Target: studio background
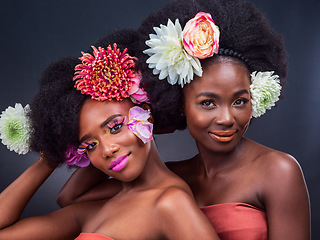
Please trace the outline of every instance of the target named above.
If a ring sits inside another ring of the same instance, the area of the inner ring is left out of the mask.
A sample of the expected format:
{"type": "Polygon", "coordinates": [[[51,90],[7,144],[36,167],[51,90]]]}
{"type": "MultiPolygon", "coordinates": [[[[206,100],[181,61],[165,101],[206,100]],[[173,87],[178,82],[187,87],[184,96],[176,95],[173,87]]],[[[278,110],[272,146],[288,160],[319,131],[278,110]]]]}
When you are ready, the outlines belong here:
{"type": "MultiPolygon", "coordinates": [[[[0,70],[1,75],[0,112],[18,102],[24,106],[30,102],[38,89],[38,83],[43,69],[51,62],[65,56],[81,56],[80,51],[89,49],[90,45],[101,37],[110,32],[123,27],[137,28],[143,19],[150,13],[164,5],[170,0],[124,0],[120,1],[102,0],[93,0],[89,1],[81,0],[31,0],[27,1],[16,0],[0,2],[0,41],[1,45],[0,70]]],[[[289,70],[284,93],[285,98],[279,102],[277,107],[252,123],[247,132],[246,136],[258,142],[275,149],[289,153],[298,160],[304,172],[310,195],[312,216],[312,239],[320,239],[320,149],[320,126],[320,80],[320,20],[319,16],[320,2],[316,0],[251,0],[259,9],[265,13],[273,27],[284,36],[286,46],[289,56],[289,70]]],[[[58,209],[55,199],[58,192],[73,171],[65,167],[58,168],[40,189],[27,207],[23,216],[28,216],[42,214],[58,209]]],[[[189,158],[196,153],[196,146],[186,130],[169,135],[154,136],[162,156],[165,161],[189,158]]],[[[22,156],[10,151],[1,144],[0,149],[0,191],[5,188],[39,157],[36,153],[32,153],[22,156]]]]}

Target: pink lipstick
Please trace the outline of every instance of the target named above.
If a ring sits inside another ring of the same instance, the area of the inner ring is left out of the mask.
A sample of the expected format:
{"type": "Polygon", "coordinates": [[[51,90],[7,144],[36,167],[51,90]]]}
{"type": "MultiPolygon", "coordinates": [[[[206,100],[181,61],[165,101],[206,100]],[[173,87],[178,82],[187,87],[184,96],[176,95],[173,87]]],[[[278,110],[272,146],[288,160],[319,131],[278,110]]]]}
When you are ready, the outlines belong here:
{"type": "Polygon", "coordinates": [[[125,155],[124,155],[120,157],[119,157],[110,164],[109,169],[112,169],[114,171],[121,171],[126,165],[128,161],[128,158],[129,154],[125,155]]]}

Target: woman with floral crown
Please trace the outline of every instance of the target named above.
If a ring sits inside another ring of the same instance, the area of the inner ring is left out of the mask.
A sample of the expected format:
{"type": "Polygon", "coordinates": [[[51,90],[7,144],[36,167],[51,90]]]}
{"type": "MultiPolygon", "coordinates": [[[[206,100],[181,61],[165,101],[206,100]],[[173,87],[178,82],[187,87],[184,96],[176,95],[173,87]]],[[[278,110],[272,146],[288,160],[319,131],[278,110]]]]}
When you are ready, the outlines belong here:
{"type": "Polygon", "coordinates": [[[30,150],[41,152],[40,158],[0,194],[0,239],[75,239],[80,240],[87,239],[219,239],[208,220],[196,205],[191,191],[187,184],[165,167],[162,161],[152,137],[153,121],[146,93],[140,86],[141,75],[135,66],[136,58],[130,55],[137,39],[136,31],[122,30],[103,39],[93,47],[93,53],[82,53],[81,62],[73,58],[62,59],[48,67],[43,75],[39,91],[30,106],[24,108],[18,103],[15,108],[10,107],[1,114],[0,122],[1,126],[0,130],[1,136],[8,148],[22,154],[26,153],[30,150]],[[85,201],[71,205],[46,215],[20,219],[20,215],[32,196],[59,164],[63,163],[85,167],[91,163],[95,167],[121,184],[121,191],[116,193],[112,198],[96,201],[85,201]],[[128,51],[122,47],[130,47],[128,51]]]}
{"type": "Polygon", "coordinates": [[[252,118],[258,118],[274,105],[281,95],[281,86],[287,74],[287,62],[285,49],[282,37],[272,29],[264,16],[252,4],[237,0],[211,0],[177,1],[173,2],[149,17],[143,22],[139,30],[146,47],[140,46],[146,56],[139,56],[139,60],[146,61],[149,66],[142,69],[144,82],[152,103],[155,120],[162,126],[155,126],[157,131],[182,129],[186,126],[196,143],[199,153],[192,158],[184,161],[168,163],[169,168],[187,182],[192,190],[198,205],[211,222],[221,239],[310,239],[310,212],[308,192],[302,171],[296,160],[290,155],[268,148],[248,139],[244,135],[252,118]],[[175,106],[166,107],[168,99],[175,99],[175,106]]]}
{"type": "MultiPolygon", "coordinates": [[[[252,119],[260,116],[273,106],[280,97],[282,84],[287,74],[287,59],[282,37],[272,29],[264,15],[255,8],[252,4],[238,0],[175,0],[144,20],[140,28],[139,63],[143,78],[143,83],[147,90],[155,121],[155,133],[166,133],[187,128],[195,140],[199,153],[191,159],[167,163],[168,167],[188,183],[194,195],[197,204],[209,219],[221,239],[291,239],[310,239],[310,209],[308,192],[302,171],[297,161],[290,155],[274,150],[248,139],[244,135],[252,119]]],[[[66,202],[76,201],[76,194],[70,196],[65,195],[66,202]]],[[[97,187],[95,194],[93,189],[87,196],[93,196],[99,192],[97,187]]]]}

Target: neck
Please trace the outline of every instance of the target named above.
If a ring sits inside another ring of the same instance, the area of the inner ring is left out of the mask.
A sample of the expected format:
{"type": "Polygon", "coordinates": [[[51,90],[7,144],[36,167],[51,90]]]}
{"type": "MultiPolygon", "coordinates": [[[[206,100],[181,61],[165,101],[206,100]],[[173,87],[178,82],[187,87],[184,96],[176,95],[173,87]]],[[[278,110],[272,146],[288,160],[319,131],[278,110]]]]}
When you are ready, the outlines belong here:
{"type": "Polygon", "coordinates": [[[241,159],[245,159],[246,155],[246,146],[248,141],[246,138],[242,138],[236,146],[236,147],[229,152],[216,152],[210,151],[202,146],[196,145],[198,146],[199,154],[195,157],[194,161],[198,169],[208,176],[213,175],[218,172],[229,167],[235,166],[237,164],[241,163],[241,159]]]}
{"type": "Polygon", "coordinates": [[[123,191],[128,191],[134,189],[147,189],[154,188],[166,179],[165,177],[170,173],[170,172],[165,165],[162,160],[154,141],[150,142],[150,152],[143,170],[141,174],[134,180],[130,182],[123,182],[123,191]]]}

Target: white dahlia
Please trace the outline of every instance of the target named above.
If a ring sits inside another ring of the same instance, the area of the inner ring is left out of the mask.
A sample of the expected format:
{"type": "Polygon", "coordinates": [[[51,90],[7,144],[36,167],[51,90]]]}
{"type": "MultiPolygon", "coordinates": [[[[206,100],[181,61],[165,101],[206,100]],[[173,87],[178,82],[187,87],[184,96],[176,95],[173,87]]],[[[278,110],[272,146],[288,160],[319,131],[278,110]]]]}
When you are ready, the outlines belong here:
{"type": "Polygon", "coordinates": [[[199,59],[188,54],[185,50],[183,46],[182,39],[182,29],[178,19],[176,19],[175,24],[169,19],[167,25],[167,26],[161,24],[160,27],[154,27],[155,34],[150,34],[150,40],[147,40],[146,43],[150,48],[142,52],[150,56],[147,61],[149,68],[152,68],[155,75],[159,74],[159,79],[162,80],[166,78],[169,83],[173,85],[177,83],[181,85],[181,87],[193,80],[193,75],[195,74],[201,77],[202,75],[202,70],[201,65],[199,59]]]}

